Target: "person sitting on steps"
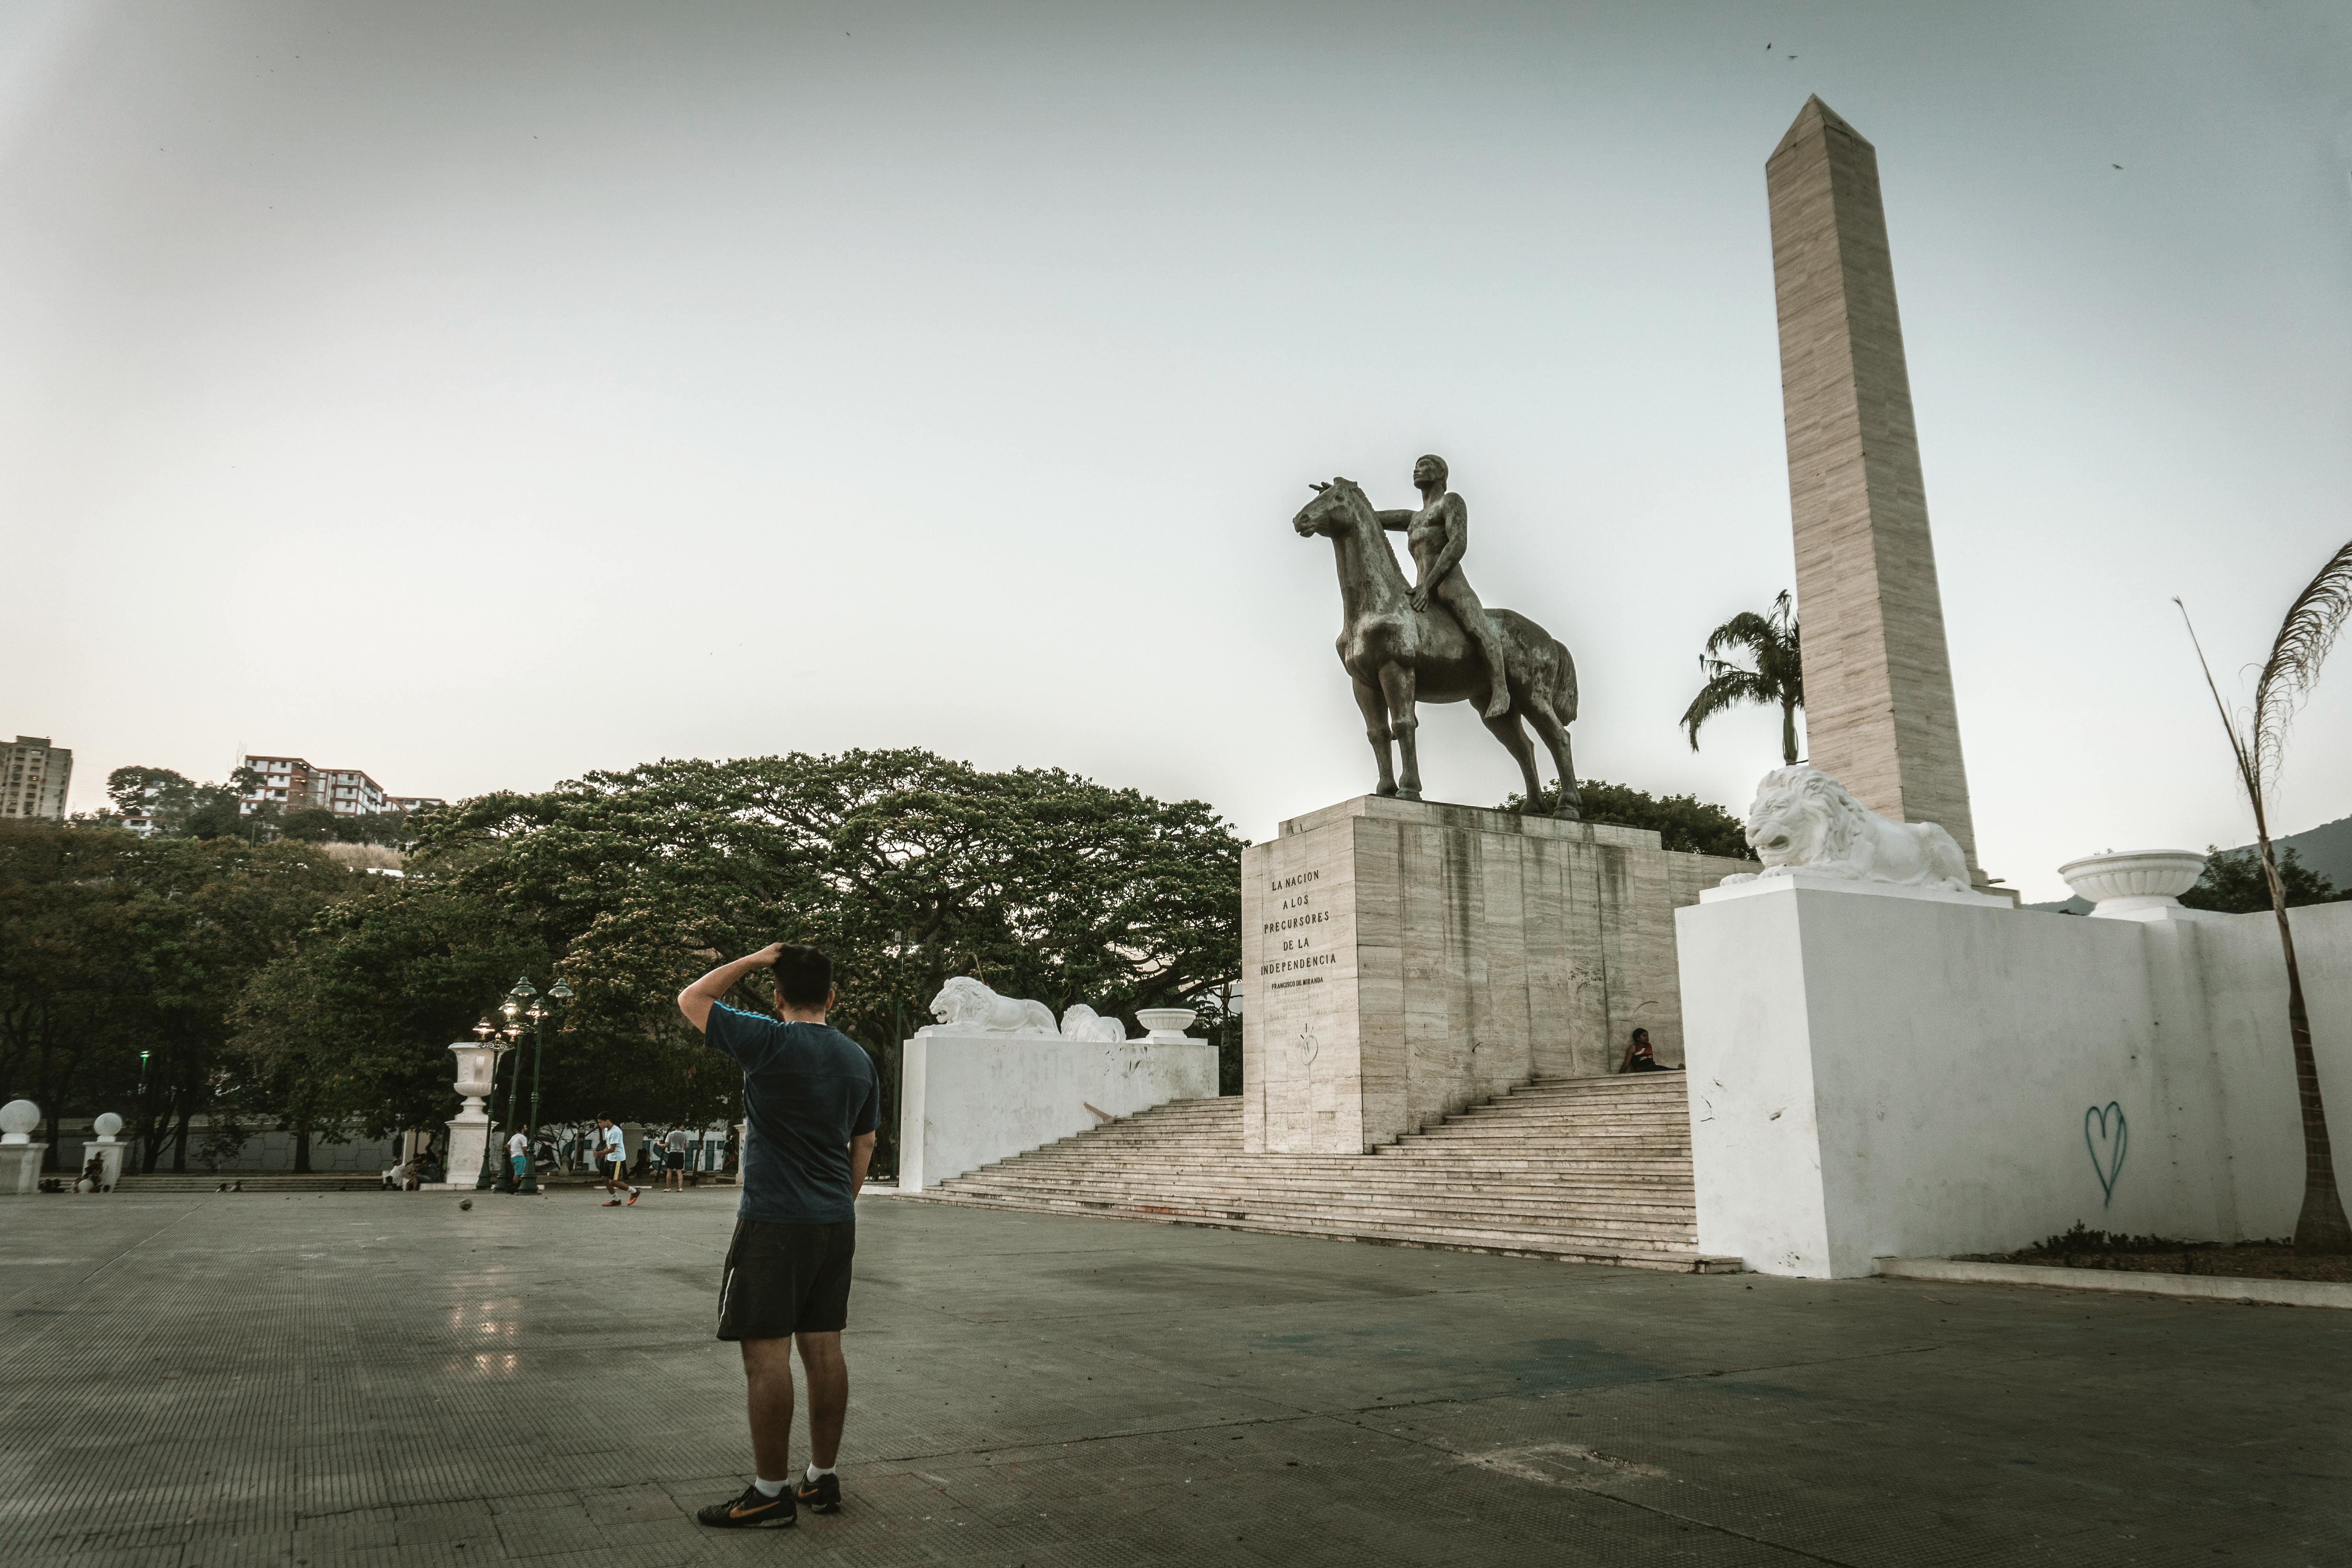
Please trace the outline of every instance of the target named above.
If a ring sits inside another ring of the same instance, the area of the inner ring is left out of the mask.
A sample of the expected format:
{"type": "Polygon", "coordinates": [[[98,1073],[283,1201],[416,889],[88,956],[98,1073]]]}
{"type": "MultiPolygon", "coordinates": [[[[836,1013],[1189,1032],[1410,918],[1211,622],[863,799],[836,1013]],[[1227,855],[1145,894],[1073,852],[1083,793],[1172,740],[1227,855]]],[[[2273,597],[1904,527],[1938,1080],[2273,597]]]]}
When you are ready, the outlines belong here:
{"type": "Polygon", "coordinates": [[[1638,1027],[1633,1030],[1626,1055],[1617,1072],[1621,1074],[1632,1073],[1661,1072],[1682,1069],[1666,1068],[1656,1062],[1647,1029],[1638,1027]]]}

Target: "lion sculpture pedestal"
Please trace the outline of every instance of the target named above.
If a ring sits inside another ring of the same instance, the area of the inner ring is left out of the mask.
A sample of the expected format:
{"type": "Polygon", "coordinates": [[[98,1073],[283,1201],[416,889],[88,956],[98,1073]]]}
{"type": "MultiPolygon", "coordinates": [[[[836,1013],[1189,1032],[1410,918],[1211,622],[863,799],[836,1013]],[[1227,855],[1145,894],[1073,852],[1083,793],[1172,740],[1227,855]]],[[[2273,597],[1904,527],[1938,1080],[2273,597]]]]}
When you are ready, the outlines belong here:
{"type": "Polygon", "coordinates": [[[904,1044],[900,1086],[899,1187],[915,1193],[994,1163],[1173,1100],[1215,1097],[1217,1090],[1217,1050],[1205,1040],[1129,1040],[1121,1021],[1081,1004],[1067,1009],[1059,1025],[1043,1003],[1000,996],[975,979],[951,979],[931,1005],[936,1019],[904,1044]]]}
{"type": "MultiPolygon", "coordinates": [[[[2232,1241],[2291,1229],[2302,1185],[2300,1110],[2284,1057],[2284,981],[2273,917],[2127,909],[2126,918],[2091,919],[2016,909],[2008,898],[1957,889],[1958,852],[1938,827],[1872,818],[1816,769],[1769,774],[1748,819],[1748,837],[1771,865],[1676,913],[1699,1249],[1768,1273],[1812,1277],[1871,1275],[1888,1258],[1929,1259],[2007,1251],[2082,1225],[2105,1231],[2232,1241]]],[[[2352,905],[2292,911],[2315,1019],[2352,1015],[2352,905]]],[[[2157,899],[2194,878],[2196,856],[2119,856],[2097,891],[2157,899]]],[[[2352,1049],[2319,1054],[2322,1075],[2352,1071],[2352,1049]]]]}

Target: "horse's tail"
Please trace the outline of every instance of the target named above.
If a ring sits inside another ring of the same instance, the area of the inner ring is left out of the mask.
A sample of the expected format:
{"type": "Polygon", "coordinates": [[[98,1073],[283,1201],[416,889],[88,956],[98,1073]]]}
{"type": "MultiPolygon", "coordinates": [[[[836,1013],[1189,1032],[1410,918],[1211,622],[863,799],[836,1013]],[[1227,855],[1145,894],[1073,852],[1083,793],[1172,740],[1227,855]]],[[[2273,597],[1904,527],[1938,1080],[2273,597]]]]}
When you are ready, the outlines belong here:
{"type": "Polygon", "coordinates": [[[1572,723],[1578,715],[1578,679],[1572,656],[1565,645],[1555,639],[1553,644],[1557,656],[1557,668],[1551,695],[1556,714],[1563,726],[1572,723]]]}

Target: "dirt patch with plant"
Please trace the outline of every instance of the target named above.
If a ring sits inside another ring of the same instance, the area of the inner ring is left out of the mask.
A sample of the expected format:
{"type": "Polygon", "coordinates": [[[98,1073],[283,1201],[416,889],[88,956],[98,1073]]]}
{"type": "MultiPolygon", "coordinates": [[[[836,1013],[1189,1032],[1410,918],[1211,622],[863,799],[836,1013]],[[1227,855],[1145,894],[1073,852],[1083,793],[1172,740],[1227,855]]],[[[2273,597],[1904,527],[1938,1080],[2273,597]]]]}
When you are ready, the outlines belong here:
{"type": "Polygon", "coordinates": [[[2009,1253],[1969,1255],[1960,1260],[2137,1272],[2352,1283],[2352,1256],[2298,1256],[2284,1238],[2241,1243],[2191,1242],[2150,1236],[2127,1236],[2087,1229],[2079,1222],[2066,1233],[2052,1237],[2033,1247],[2009,1253]]]}

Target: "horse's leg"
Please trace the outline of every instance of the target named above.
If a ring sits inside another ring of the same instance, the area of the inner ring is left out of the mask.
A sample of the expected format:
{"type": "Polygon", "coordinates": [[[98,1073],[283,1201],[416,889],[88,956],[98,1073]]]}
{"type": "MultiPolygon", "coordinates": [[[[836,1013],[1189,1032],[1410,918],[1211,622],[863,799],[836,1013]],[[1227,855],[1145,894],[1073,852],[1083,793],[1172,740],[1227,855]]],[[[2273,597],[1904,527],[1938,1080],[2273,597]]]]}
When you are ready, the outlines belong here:
{"type": "Polygon", "coordinates": [[[1397,791],[1391,763],[1390,717],[1385,696],[1379,685],[1358,679],[1353,682],[1355,695],[1366,722],[1368,738],[1376,755],[1379,776],[1377,795],[1391,797],[1397,791]]]}
{"type": "Polygon", "coordinates": [[[1580,820],[1580,793],[1578,788],[1569,735],[1546,693],[1531,691],[1525,704],[1526,714],[1551,754],[1559,783],[1559,798],[1553,816],[1563,820],[1580,820]]]}
{"type": "Polygon", "coordinates": [[[1516,707],[1501,716],[1481,720],[1485,725],[1506,747],[1521,768],[1525,785],[1525,804],[1522,810],[1530,813],[1536,810],[1540,793],[1539,778],[1536,767],[1533,746],[1523,726],[1519,710],[1516,707]]]}
{"type": "Polygon", "coordinates": [[[1389,713],[1389,721],[1400,755],[1397,798],[1417,801],[1422,798],[1415,738],[1417,729],[1416,675],[1411,666],[1400,662],[1382,665],[1379,676],[1389,713]]]}

